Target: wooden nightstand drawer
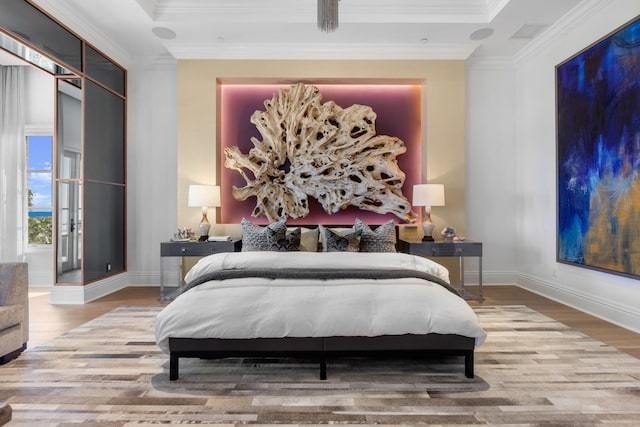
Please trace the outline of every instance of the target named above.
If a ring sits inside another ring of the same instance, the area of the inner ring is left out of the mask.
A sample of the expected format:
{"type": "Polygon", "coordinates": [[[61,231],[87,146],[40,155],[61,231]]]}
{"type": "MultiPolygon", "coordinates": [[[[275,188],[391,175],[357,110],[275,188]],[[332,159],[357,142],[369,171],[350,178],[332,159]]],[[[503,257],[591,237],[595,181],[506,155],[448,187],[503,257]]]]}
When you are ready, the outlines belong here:
{"type": "Polygon", "coordinates": [[[400,251],[416,255],[427,257],[449,256],[454,257],[464,257],[469,256],[474,257],[478,257],[482,256],[482,243],[471,241],[456,242],[442,241],[406,241],[400,240],[400,251]]]}
{"type": "Polygon", "coordinates": [[[217,242],[161,242],[161,257],[170,256],[205,256],[216,253],[227,252],[234,252],[240,249],[240,240],[229,240],[231,241],[217,242]]]}

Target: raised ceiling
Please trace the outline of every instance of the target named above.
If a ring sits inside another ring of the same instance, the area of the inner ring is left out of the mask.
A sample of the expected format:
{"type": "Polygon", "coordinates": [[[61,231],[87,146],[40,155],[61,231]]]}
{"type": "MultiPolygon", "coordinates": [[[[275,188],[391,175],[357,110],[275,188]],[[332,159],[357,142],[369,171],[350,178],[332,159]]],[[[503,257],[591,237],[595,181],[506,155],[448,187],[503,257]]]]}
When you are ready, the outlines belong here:
{"type": "Polygon", "coordinates": [[[338,59],[465,59],[469,57],[512,57],[535,38],[581,3],[595,0],[340,0],[339,29],[332,33],[320,32],[316,25],[317,0],[34,0],[86,38],[106,41],[125,58],[140,56],[186,59],[338,59]]]}

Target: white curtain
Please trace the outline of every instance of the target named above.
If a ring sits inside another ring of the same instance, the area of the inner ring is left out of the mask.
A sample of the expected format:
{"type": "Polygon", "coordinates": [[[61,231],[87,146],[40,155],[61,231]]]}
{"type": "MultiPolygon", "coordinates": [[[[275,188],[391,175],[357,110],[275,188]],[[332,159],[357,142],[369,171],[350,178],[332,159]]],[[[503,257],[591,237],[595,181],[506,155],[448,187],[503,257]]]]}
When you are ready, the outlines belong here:
{"type": "Polygon", "coordinates": [[[25,66],[0,66],[0,261],[24,261],[27,229],[26,166],[26,145],[24,133],[25,121],[25,66]]]}

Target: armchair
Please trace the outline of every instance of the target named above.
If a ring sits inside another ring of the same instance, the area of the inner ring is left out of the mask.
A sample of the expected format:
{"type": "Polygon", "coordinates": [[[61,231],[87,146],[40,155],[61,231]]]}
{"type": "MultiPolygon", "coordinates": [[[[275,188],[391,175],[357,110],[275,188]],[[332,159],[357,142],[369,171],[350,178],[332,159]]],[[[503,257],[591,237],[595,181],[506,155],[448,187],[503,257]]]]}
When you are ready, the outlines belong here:
{"type": "Polygon", "coordinates": [[[28,290],[28,264],[23,262],[14,262],[10,263],[0,263],[0,364],[3,364],[17,357],[26,347],[29,333],[28,290]]]}

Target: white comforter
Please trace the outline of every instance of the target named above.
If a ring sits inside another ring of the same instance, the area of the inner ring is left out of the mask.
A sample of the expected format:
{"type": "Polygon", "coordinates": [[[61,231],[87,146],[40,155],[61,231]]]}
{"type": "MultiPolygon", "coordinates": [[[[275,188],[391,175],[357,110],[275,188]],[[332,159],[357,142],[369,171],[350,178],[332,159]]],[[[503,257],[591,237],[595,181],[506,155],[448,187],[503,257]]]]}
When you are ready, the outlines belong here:
{"type": "MultiPolygon", "coordinates": [[[[286,337],[369,336],[437,333],[475,337],[477,346],[484,342],[486,334],[479,325],[477,316],[466,302],[440,285],[421,279],[410,278],[379,280],[345,279],[331,281],[251,278],[206,282],[182,294],[160,312],[156,320],[156,341],[161,350],[168,353],[168,337],[197,338],[275,338],[286,337]]],[[[415,269],[432,274],[448,282],[448,271],[442,266],[425,258],[401,253],[353,253],[269,252],[237,252],[216,254],[201,259],[184,278],[187,284],[203,274],[222,269],[265,268],[309,268],[328,267],[361,269],[366,268],[415,269]]]]}

